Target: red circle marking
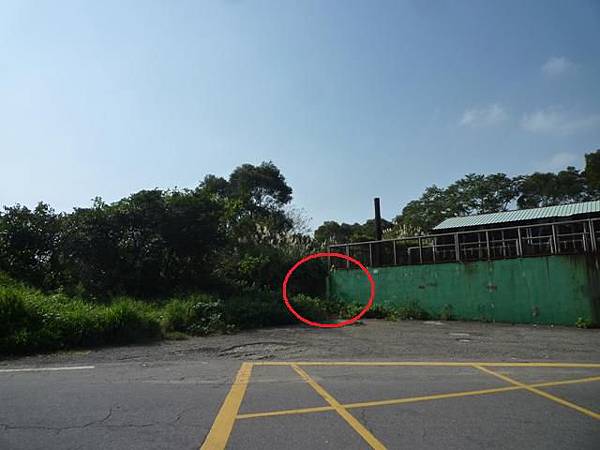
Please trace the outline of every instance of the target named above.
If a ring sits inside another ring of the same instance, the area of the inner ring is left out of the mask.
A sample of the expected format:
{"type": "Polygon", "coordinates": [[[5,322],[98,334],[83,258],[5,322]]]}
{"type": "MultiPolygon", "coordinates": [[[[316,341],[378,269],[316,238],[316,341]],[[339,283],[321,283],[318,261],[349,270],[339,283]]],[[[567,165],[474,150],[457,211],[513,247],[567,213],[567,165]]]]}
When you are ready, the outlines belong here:
{"type": "Polygon", "coordinates": [[[347,255],[339,253],[322,252],[309,255],[298,261],[287,273],[284,279],[282,287],[282,291],[284,302],[289,311],[298,319],[304,323],[315,327],[328,328],[337,328],[352,324],[361,318],[372,306],[375,295],[375,283],[371,275],[365,266],[359,261],[347,255]],[[323,257],[338,257],[353,263],[359,267],[366,275],[370,284],[370,296],[368,302],[360,313],[350,319],[337,323],[330,324],[315,322],[307,319],[300,315],[291,305],[287,295],[287,285],[292,274],[299,266],[313,259],[323,257]]]}

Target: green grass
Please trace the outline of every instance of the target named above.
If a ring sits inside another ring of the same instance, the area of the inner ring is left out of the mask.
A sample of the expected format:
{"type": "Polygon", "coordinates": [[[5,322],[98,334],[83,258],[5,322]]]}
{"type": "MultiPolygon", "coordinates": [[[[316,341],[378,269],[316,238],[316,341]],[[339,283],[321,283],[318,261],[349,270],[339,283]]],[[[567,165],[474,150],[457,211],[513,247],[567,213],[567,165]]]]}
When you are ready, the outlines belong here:
{"type": "MultiPolygon", "coordinates": [[[[97,303],[61,294],[46,294],[14,281],[0,273],[0,354],[21,354],[52,351],[64,349],[116,345],[160,339],[183,339],[187,336],[202,336],[215,333],[227,333],[242,329],[297,323],[276,294],[258,290],[248,290],[225,300],[204,294],[199,294],[169,299],[162,302],[149,303],[126,297],[117,298],[108,304],[97,303]]],[[[295,306],[300,313],[314,320],[326,320],[330,313],[324,311],[324,301],[305,296],[297,296],[293,300],[295,306]]]]}
{"type": "MultiPolygon", "coordinates": [[[[279,293],[260,290],[247,290],[224,299],[205,294],[198,294],[168,299],[161,302],[145,302],[126,297],[115,298],[110,303],[98,303],[60,293],[49,294],[33,289],[0,274],[0,354],[13,355],[53,351],[65,349],[118,345],[162,339],[177,340],[217,333],[228,333],[243,329],[299,323],[285,307],[279,293]]],[[[359,305],[347,305],[303,295],[297,295],[290,299],[294,309],[305,318],[314,321],[324,323],[356,315],[363,307],[359,305]]],[[[367,317],[393,320],[407,318],[423,318],[422,311],[417,308],[397,309],[383,305],[377,305],[368,312],[367,317]]]]}
{"type": "Polygon", "coordinates": [[[40,352],[71,348],[130,343],[161,338],[160,315],[149,305],[129,299],[118,299],[108,305],[95,305],[79,299],[73,299],[61,294],[48,295],[20,286],[0,286],[0,353],[13,354],[40,352]]]}

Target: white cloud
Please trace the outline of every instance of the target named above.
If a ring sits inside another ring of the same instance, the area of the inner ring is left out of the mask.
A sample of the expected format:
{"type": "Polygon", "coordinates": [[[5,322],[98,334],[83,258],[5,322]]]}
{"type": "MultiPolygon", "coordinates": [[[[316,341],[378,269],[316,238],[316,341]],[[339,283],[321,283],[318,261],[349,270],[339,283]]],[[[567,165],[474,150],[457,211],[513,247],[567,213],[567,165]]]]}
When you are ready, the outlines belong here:
{"type": "Polygon", "coordinates": [[[576,116],[568,113],[561,109],[552,108],[538,110],[532,113],[524,115],[521,121],[522,128],[530,132],[548,134],[566,135],[590,129],[600,128],[600,114],[592,114],[585,116],[576,116]]]}
{"type": "Polygon", "coordinates": [[[582,163],[580,156],[565,152],[560,152],[551,156],[546,160],[539,163],[536,169],[543,172],[556,172],[564,169],[568,166],[580,166],[582,163]]]}
{"type": "Polygon", "coordinates": [[[551,57],[542,65],[541,70],[543,74],[549,77],[557,77],[571,71],[575,69],[575,64],[571,61],[565,57],[551,57]]]}
{"type": "Polygon", "coordinates": [[[460,121],[460,126],[481,127],[492,126],[503,122],[508,119],[508,115],[501,105],[493,104],[488,106],[480,108],[474,108],[468,109],[464,112],[460,121]]]}

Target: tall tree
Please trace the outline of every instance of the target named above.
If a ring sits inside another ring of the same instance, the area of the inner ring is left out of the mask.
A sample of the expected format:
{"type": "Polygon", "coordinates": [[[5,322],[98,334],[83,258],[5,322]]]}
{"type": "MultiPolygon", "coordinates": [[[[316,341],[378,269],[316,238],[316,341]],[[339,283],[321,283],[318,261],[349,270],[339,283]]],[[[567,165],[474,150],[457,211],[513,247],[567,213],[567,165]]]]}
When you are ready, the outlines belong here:
{"type": "Polygon", "coordinates": [[[600,148],[594,152],[585,155],[585,169],[584,173],[587,183],[590,188],[596,192],[596,198],[598,198],[598,193],[600,193],[600,148]]]}
{"type": "Polygon", "coordinates": [[[544,173],[536,172],[530,175],[521,177],[520,182],[520,195],[517,201],[518,208],[532,208],[557,205],[567,203],[583,201],[590,199],[590,196],[585,177],[580,171],[570,166],[563,170],[557,173],[544,173]]]}

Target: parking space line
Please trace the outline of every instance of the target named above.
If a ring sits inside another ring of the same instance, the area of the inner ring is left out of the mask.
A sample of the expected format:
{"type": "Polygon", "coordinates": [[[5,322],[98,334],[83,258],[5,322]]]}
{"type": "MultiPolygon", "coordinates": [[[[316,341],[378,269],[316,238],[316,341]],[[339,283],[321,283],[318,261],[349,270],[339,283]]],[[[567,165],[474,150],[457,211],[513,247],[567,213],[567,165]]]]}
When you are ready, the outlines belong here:
{"type": "Polygon", "coordinates": [[[380,450],[384,450],[385,446],[366,428],[351,414],[332,396],[302,369],[297,364],[292,364],[291,367],[328,403],[373,449],[380,450]]]}
{"type": "MultiPolygon", "coordinates": [[[[480,390],[467,391],[443,394],[437,394],[425,396],[413,397],[364,402],[342,404],[341,406],[348,409],[374,407],[427,401],[451,398],[491,394],[521,390],[526,389],[526,386],[534,388],[541,387],[546,387],[570,384],[575,384],[600,381],[600,376],[539,383],[528,385],[518,386],[514,385],[505,387],[480,390]]],[[[334,407],[313,407],[311,408],[304,408],[242,414],[237,416],[237,419],[246,419],[296,414],[301,414],[314,413],[334,410],[334,407]]]]}
{"type": "Polygon", "coordinates": [[[260,362],[255,362],[254,365],[269,366],[289,366],[293,364],[299,366],[364,366],[368,367],[385,366],[429,366],[452,367],[473,367],[475,364],[483,367],[545,367],[568,368],[600,368],[600,363],[559,363],[537,362],[455,362],[432,362],[428,361],[424,362],[416,361],[375,361],[371,362],[357,361],[348,361],[344,362],[338,361],[331,362],[323,361],[322,362],[316,361],[283,362],[275,361],[264,361],[260,362]]]}
{"type": "Polygon", "coordinates": [[[203,444],[200,448],[202,450],[220,450],[225,449],[230,435],[250,378],[253,364],[251,363],[243,362],[238,372],[235,380],[227,396],[224,401],[220,410],[203,444]]]}
{"type": "Polygon", "coordinates": [[[276,410],[272,411],[251,413],[239,414],[235,419],[241,419],[260,418],[277,416],[298,414],[302,414],[324,412],[336,410],[331,406],[323,406],[321,407],[311,407],[294,409],[282,410],[276,410]]]}
{"type": "Polygon", "coordinates": [[[520,382],[502,374],[495,372],[480,365],[474,365],[474,367],[482,371],[512,384],[523,388],[531,392],[546,398],[562,405],[568,407],[584,414],[595,419],[600,420],[600,414],[558,397],[529,385],[520,382]]]}

